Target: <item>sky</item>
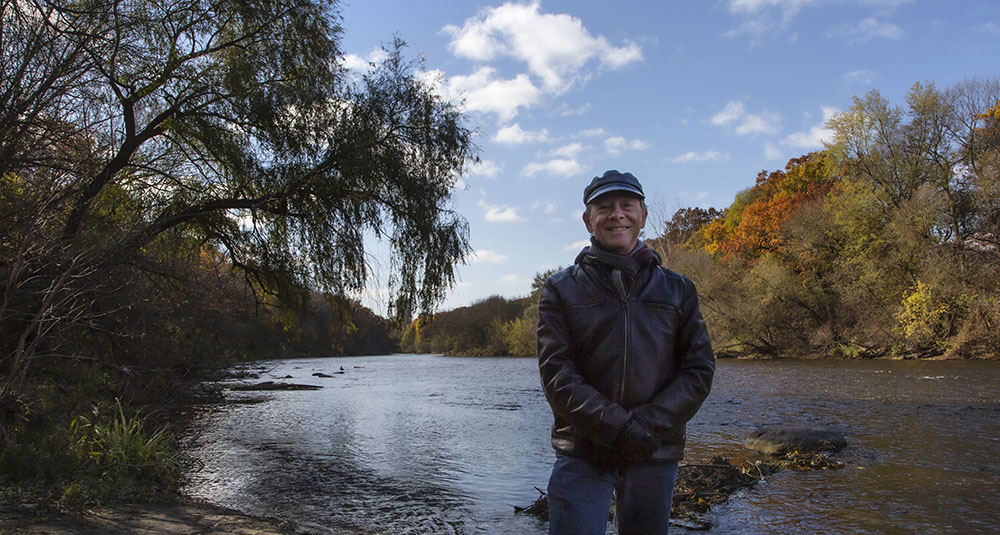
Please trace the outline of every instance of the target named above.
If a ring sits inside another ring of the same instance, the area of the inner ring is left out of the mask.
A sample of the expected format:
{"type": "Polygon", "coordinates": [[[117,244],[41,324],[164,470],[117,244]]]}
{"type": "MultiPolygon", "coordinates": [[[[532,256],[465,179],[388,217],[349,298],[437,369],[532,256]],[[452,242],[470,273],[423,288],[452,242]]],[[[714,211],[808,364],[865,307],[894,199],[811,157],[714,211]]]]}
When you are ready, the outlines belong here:
{"type": "MultiPolygon", "coordinates": [[[[729,207],[737,193],[752,186],[759,171],[782,169],[788,160],[822,148],[831,135],[825,120],[851,107],[852,99],[876,90],[894,105],[903,107],[908,90],[916,83],[932,82],[941,91],[969,79],[1000,77],[1000,2],[993,0],[763,0],[640,1],[556,0],[508,2],[469,0],[349,0],[341,3],[345,65],[359,71],[382,57],[380,50],[397,36],[407,42],[406,57],[425,59],[417,74],[464,111],[466,126],[474,130],[480,161],[461,178],[453,194],[453,207],[468,221],[473,252],[458,269],[458,281],[438,310],[467,306],[494,294],[512,298],[527,296],[535,274],[571,263],[589,237],[582,220],[582,191],[592,178],[610,169],[631,172],[643,183],[650,211],[645,236],[682,207],[729,207]]],[[[385,314],[383,275],[377,273],[361,301],[378,313],[385,314]]],[[[386,269],[387,245],[371,244],[371,264],[377,271],[386,269]]]]}

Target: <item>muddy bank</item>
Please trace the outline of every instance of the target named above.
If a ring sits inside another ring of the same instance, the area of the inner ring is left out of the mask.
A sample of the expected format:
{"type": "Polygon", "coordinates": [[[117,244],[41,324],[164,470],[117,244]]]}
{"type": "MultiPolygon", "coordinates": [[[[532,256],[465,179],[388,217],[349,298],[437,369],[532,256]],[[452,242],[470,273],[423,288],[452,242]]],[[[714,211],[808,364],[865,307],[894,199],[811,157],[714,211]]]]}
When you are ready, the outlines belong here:
{"type": "Polygon", "coordinates": [[[88,508],[77,511],[60,511],[53,509],[36,509],[20,507],[0,512],[0,533],[26,535],[221,535],[305,535],[285,523],[275,519],[253,517],[233,510],[201,502],[189,501],[176,504],[126,504],[88,508]]]}

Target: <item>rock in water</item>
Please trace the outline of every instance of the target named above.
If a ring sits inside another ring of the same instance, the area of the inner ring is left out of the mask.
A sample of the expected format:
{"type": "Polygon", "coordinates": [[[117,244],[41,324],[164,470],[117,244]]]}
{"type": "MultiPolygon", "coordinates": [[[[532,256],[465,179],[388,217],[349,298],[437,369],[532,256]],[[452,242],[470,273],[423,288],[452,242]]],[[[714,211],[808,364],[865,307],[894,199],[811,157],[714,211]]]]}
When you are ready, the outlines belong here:
{"type": "Polygon", "coordinates": [[[782,455],[789,452],[796,451],[801,452],[836,451],[846,446],[846,439],[838,432],[826,429],[776,426],[761,427],[750,434],[743,443],[743,447],[748,450],[774,455],[782,455]]]}

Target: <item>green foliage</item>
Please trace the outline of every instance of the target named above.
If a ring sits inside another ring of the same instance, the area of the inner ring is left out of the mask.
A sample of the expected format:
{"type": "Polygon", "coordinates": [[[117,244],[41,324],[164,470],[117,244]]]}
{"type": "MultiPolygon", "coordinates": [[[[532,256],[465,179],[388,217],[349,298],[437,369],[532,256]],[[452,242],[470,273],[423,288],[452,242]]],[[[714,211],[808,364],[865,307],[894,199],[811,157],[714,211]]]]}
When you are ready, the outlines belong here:
{"type": "MultiPolygon", "coordinates": [[[[124,417],[139,406],[169,407],[209,370],[234,361],[292,353],[314,355],[382,353],[395,349],[394,325],[346,297],[363,288],[370,275],[365,243],[369,235],[386,241],[394,251],[389,303],[400,318],[435,307],[454,278],[454,266],[468,251],[468,225],[451,207],[451,191],[476,150],[458,108],[438,97],[419,77],[420,63],[404,59],[405,44],[397,39],[388,47],[386,60],[364,75],[352,76],[343,68],[337,3],[326,0],[158,3],[99,0],[83,3],[0,2],[4,40],[0,62],[0,222],[0,400],[0,467],[7,478],[61,481],[69,450],[98,452],[79,461],[101,473],[83,473],[66,497],[106,497],[121,479],[170,481],[169,473],[147,474],[143,451],[156,452],[167,439],[157,431],[147,433],[139,416],[124,417]],[[117,414],[78,420],[71,438],[61,418],[119,398],[117,414]]],[[[150,463],[170,469],[170,458],[152,454],[150,463]]]]}
{"type": "Polygon", "coordinates": [[[423,353],[442,353],[450,355],[536,357],[537,347],[538,302],[545,280],[562,268],[555,268],[535,274],[531,295],[526,298],[511,300],[498,296],[493,296],[468,306],[436,314],[419,316],[409,324],[402,335],[400,346],[403,351],[423,353]]]}
{"type": "Polygon", "coordinates": [[[914,84],[903,106],[893,106],[876,91],[855,99],[853,107],[829,120],[835,139],[826,150],[790,160],[784,171],[760,172],[754,186],[739,193],[723,217],[712,218],[691,234],[682,250],[670,250],[670,266],[690,275],[699,288],[703,309],[717,349],[729,354],[865,356],[898,355],[999,356],[995,295],[1000,291],[1000,189],[996,171],[1000,168],[999,81],[977,79],[940,92],[932,83],[914,84]]]}
{"type": "Polygon", "coordinates": [[[91,417],[81,416],[71,420],[70,431],[73,441],[72,451],[78,461],[78,467],[74,472],[76,478],[66,486],[61,501],[68,504],[115,501],[141,501],[169,495],[176,490],[182,465],[181,458],[174,448],[167,427],[160,427],[151,432],[146,430],[144,420],[137,414],[127,417],[119,400],[115,400],[115,405],[111,415],[103,415],[96,407],[91,417]]]}

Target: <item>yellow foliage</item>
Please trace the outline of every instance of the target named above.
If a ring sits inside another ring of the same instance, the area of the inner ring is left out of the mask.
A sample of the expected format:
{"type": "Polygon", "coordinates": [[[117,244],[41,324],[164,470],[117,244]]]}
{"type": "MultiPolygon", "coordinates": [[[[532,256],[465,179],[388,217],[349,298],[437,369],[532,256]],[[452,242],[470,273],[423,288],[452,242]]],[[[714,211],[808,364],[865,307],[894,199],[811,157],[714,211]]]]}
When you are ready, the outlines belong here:
{"type": "Polygon", "coordinates": [[[947,303],[938,301],[929,286],[918,280],[916,287],[907,293],[902,301],[902,308],[898,316],[899,327],[908,340],[920,342],[932,341],[936,337],[947,333],[942,330],[947,330],[947,319],[950,311],[947,303]]]}

